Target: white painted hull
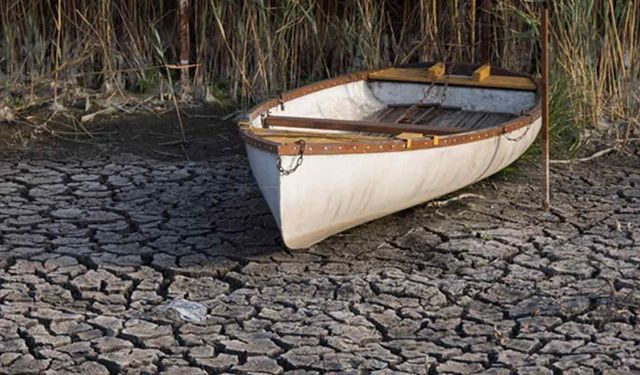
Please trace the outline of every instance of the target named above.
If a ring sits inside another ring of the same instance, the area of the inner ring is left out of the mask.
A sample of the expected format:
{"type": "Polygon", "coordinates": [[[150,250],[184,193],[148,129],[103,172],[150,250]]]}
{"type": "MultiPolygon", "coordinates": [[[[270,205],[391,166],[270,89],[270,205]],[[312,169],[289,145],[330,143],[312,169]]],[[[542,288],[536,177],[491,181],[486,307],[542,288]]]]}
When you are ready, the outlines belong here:
{"type": "MultiPolygon", "coordinates": [[[[300,168],[289,176],[282,176],[276,167],[277,155],[247,144],[247,154],[256,180],[278,224],[285,244],[291,249],[306,248],[338,232],[453,192],[496,173],[518,159],[534,141],[541,127],[541,121],[538,117],[529,127],[520,128],[506,135],[458,145],[397,152],[305,156],[300,168]]],[[[290,166],[297,156],[282,156],[282,166],[290,166]]]]}

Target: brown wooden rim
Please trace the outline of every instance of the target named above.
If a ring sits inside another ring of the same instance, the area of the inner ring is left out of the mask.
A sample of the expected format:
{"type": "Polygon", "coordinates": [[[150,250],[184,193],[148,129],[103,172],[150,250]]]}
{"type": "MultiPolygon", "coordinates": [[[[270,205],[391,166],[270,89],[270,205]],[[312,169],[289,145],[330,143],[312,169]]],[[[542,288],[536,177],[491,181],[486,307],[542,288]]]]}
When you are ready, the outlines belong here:
{"type": "MultiPolygon", "coordinates": [[[[500,126],[453,135],[413,139],[409,145],[405,140],[393,139],[384,139],[379,141],[357,142],[323,143],[310,143],[305,146],[304,155],[360,154],[365,153],[409,151],[430,148],[454,146],[509,134],[519,129],[532,125],[541,115],[541,105],[538,90],[538,99],[534,108],[518,117],[505,123],[500,126]]],[[[241,137],[245,143],[257,148],[280,155],[298,155],[301,147],[295,143],[279,143],[270,141],[251,132],[250,127],[250,122],[264,112],[276,106],[282,101],[288,101],[323,89],[361,80],[366,80],[371,71],[348,74],[321,81],[286,92],[279,98],[272,98],[257,105],[248,111],[248,120],[243,120],[238,123],[241,137]]]]}

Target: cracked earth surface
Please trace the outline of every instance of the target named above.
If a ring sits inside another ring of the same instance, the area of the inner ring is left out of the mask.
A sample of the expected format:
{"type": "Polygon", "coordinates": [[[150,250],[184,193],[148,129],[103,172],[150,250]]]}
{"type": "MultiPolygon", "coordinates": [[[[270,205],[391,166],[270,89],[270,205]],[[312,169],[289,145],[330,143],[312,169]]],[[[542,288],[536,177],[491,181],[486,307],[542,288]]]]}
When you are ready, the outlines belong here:
{"type": "Polygon", "coordinates": [[[640,371],[640,158],[605,159],[572,167],[555,167],[555,208],[549,214],[539,211],[539,194],[527,177],[489,179],[468,189],[487,198],[463,201],[438,208],[423,206],[384,218],[333,237],[305,251],[290,252],[282,249],[276,227],[241,155],[196,162],[165,162],[125,155],[79,161],[6,160],[0,163],[0,373],[92,374],[139,373],[195,374],[216,373],[426,373],[554,374],[631,373],[640,371]],[[208,308],[208,319],[202,324],[188,323],[159,307],[177,297],[199,302],[208,308]]]}

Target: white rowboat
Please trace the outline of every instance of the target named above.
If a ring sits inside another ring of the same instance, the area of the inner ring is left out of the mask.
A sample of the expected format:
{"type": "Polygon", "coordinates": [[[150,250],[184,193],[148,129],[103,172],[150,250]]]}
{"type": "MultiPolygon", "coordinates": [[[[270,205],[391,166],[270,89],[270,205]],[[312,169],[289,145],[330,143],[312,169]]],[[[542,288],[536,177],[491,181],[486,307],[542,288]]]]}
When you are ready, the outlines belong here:
{"type": "Polygon", "coordinates": [[[444,74],[444,64],[422,64],[409,67],[393,68],[347,75],[324,81],[285,93],[279,98],[269,100],[253,108],[239,125],[254,177],[280,229],[285,246],[293,249],[306,248],[338,232],[445,195],[492,175],[518,159],[534,141],[541,127],[541,116],[536,83],[529,78],[486,66],[458,65],[451,67],[451,74],[444,74]]]}

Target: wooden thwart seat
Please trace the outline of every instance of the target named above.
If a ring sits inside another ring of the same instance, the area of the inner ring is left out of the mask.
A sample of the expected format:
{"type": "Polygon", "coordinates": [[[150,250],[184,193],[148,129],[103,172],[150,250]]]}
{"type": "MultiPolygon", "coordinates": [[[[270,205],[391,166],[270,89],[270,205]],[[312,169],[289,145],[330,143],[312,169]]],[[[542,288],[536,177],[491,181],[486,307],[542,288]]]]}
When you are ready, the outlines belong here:
{"type": "Polygon", "coordinates": [[[513,119],[518,116],[510,113],[468,110],[457,107],[443,105],[439,103],[416,103],[412,104],[394,104],[380,109],[359,120],[330,119],[268,115],[263,122],[263,127],[251,129],[254,134],[274,142],[286,144],[298,139],[303,139],[308,143],[339,143],[363,141],[368,142],[377,142],[392,138],[404,140],[409,148],[416,139],[428,137],[437,142],[439,136],[468,132],[494,127],[513,119]],[[330,131],[342,131],[339,133],[330,131]]]}
{"type": "Polygon", "coordinates": [[[351,133],[332,133],[303,131],[290,131],[276,130],[261,128],[250,128],[252,133],[269,140],[280,143],[289,143],[301,139],[311,143],[318,142],[333,143],[356,142],[375,142],[388,139],[394,135],[386,134],[377,134],[351,133]]]}
{"type": "Polygon", "coordinates": [[[473,76],[446,74],[441,70],[439,65],[436,69],[412,68],[389,68],[370,73],[367,80],[374,81],[386,81],[439,84],[444,85],[496,88],[532,91],[538,90],[535,82],[529,78],[516,76],[503,76],[491,74],[490,66],[486,65],[479,68],[475,71],[473,76]]]}
{"type": "Polygon", "coordinates": [[[444,135],[461,133],[469,130],[462,128],[458,128],[435,126],[388,122],[371,121],[367,120],[350,120],[324,119],[300,117],[278,116],[267,116],[264,121],[264,127],[274,127],[302,128],[345,131],[395,134],[406,133],[418,133],[426,135],[444,135]]]}

